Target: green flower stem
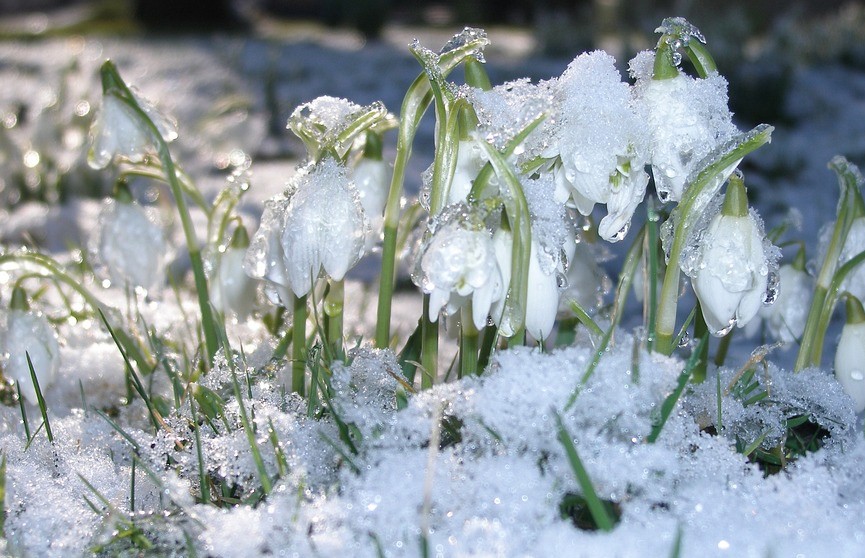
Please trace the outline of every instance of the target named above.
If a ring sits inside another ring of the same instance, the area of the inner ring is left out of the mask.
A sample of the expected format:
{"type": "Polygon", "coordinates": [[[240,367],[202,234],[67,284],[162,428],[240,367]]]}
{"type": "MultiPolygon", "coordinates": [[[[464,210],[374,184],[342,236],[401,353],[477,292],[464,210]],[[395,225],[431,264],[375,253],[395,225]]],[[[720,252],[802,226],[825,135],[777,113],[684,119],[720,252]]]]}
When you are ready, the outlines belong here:
{"type": "Polygon", "coordinates": [[[478,363],[479,331],[475,326],[473,319],[473,312],[470,304],[466,304],[461,308],[460,345],[460,362],[459,377],[469,376],[478,374],[478,363]]]}
{"type": "Polygon", "coordinates": [[[305,390],[306,345],[307,298],[307,296],[297,297],[295,295],[293,307],[292,344],[292,391],[297,393],[303,397],[305,390]]]}
{"type": "Polygon", "coordinates": [[[333,350],[334,358],[341,359],[343,354],[343,338],[344,292],[344,281],[336,281],[331,279],[329,282],[329,288],[324,300],[324,313],[327,326],[326,331],[328,340],[333,350]]]}
{"type": "Polygon", "coordinates": [[[838,176],[840,195],[836,219],[829,245],[818,275],[815,288],[794,370],[798,372],[810,366],[819,366],[821,357],[823,340],[828,326],[828,318],[824,321],[822,314],[828,307],[828,316],[834,308],[834,302],[828,300],[830,289],[838,266],[838,262],[854,218],[861,209],[861,177],[855,167],[842,157],[835,157],[830,163],[830,167],[838,176]]]}
{"type": "Polygon", "coordinates": [[[218,349],[218,332],[221,327],[210,304],[207,282],[199,244],[186,201],[182,185],[178,178],[177,171],[166,142],[153,122],[137,103],[133,95],[119,74],[112,61],[107,61],[102,65],[103,95],[113,94],[137,114],[143,124],[148,128],[157,148],[157,153],[176,203],[188,249],[199,304],[207,354],[207,365],[211,364],[218,349]]]}
{"type": "Polygon", "coordinates": [[[423,300],[423,312],[424,318],[421,325],[421,360],[422,372],[421,385],[422,389],[426,389],[431,388],[436,379],[438,359],[438,348],[439,326],[438,322],[434,323],[427,319],[430,310],[429,305],[429,295],[424,295],[423,300]]]}
{"type": "Polygon", "coordinates": [[[647,215],[645,245],[643,249],[647,264],[648,275],[646,279],[647,294],[645,298],[647,306],[646,317],[646,335],[647,347],[648,351],[653,351],[656,335],[655,330],[658,301],[657,283],[658,277],[658,256],[660,244],[658,226],[659,217],[654,196],[650,196],[647,202],[647,215]]]}
{"type": "Polygon", "coordinates": [[[865,250],[852,258],[839,268],[835,274],[826,293],[819,317],[818,324],[816,331],[821,334],[816,335],[812,345],[810,366],[819,366],[821,362],[822,358],[823,345],[825,340],[825,333],[828,329],[829,323],[835,308],[839,299],[839,292],[842,284],[846,277],[862,264],[865,260],[865,250]]]}
{"type": "Polygon", "coordinates": [[[674,337],[681,268],[679,261],[687,240],[697,220],[723,184],[723,178],[731,167],[735,167],[742,158],[770,140],[773,127],[761,124],[745,134],[741,134],[718,148],[705,158],[702,169],[686,188],[678,207],[674,210],[675,226],[673,239],[661,292],[656,324],[656,337],[655,350],[663,354],[671,354],[674,348],[674,337]]]}
{"type": "Polygon", "coordinates": [[[519,180],[511,166],[495,148],[486,142],[480,142],[487,153],[493,170],[500,180],[500,185],[509,224],[513,236],[511,271],[511,280],[501,321],[499,333],[507,337],[518,337],[524,328],[527,307],[526,302],[528,290],[528,275],[531,251],[531,228],[528,206],[519,180]]]}
{"type": "MultiPolygon", "coordinates": [[[[384,232],[376,327],[375,343],[378,348],[389,347],[392,301],[395,277],[395,261],[400,208],[407,162],[410,157],[414,137],[420,121],[433,98],[430,81],[426,72],[422,72],[409,88],[404,98],[401,108],[396,155],[393,173],[384,214],[384,232]]],[[[489,42],[485,36],[479,36],[438,57],[437,64],[439,73],[444,78],[460,63],[476,54],[489,42]]]]}

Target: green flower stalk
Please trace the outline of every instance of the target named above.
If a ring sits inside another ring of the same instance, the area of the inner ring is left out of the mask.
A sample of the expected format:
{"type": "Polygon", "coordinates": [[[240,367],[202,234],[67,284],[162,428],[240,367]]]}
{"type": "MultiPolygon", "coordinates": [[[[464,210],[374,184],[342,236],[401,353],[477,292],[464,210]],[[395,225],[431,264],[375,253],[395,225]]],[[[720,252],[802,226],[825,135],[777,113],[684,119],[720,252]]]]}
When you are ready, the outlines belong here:
{"type": "Polygon", "coordinates": [[[205,273],[199,244],[176,168],[168,147],[168,142],[176,138],[176,133],[165,118],[158,114],[152,106],[133,92],[122,79],[112,61],[106,61],[101,68],[103,92],[103,112],[94,123],[93,143],[89,156],[89,163],[96,168],[104,168],[117,156],[134,162],[143,160],[147,153],[155,151],[175,200],[183,229],[192,268],[204,332],[207,362],[209,367],[219,347],[218,332],[222,327],[210,304],[207,279],[205,273]]]}
{"type": "Polygon", "coordinates": [[[817,277],[815,288],[794,370],[798,372],[810,366],[819,366],[822,358],[823,344],[830,320],[834,310],[841,284],[846,276],[865,260],[865,253],[860,254],[841,266],[839,260],[849,232],[855,219],[865,215],[865,204],[862,199],[861,188],[865,182],[858,168],[841,156],[832,159],[829,166],[838,176],[840,192],[840,197],[836,213],[836,219],[829,244],[817,277]]]}

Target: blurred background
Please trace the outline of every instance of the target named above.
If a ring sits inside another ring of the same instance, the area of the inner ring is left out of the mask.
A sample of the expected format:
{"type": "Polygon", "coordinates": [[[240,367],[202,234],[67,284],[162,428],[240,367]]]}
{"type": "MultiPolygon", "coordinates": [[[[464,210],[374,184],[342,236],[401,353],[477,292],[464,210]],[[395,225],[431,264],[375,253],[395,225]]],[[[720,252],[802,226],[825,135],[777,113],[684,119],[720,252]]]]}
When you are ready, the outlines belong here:
{"type": "MultiPolygon", "coordinates": [[[[537,81],[559,75],[578,53],[600,47],[614,55],[624,76],[628,60],[639,50],[652,48],[658,36],[653,32],[665,16],[684,16],[701,29],[722,75],[728,78],[730,103],[741,130],[765,121],[776,126],[772,144],[745,160],[752,197],[769,224],[786,218],[792,206],[806,208],[817,217],[800,219],[803,237],[815,239],[819,225],[835,213],[835,180],[825,165],[836,153],[865,166],[865,4],[858,0],[611,0],[242,0],[0,0],[0,203],[0,241],[40,236],[31,223],[15,224],[25,203],[50,204],[84,198],[97,199],[111,189],[111,178],[91,171],[84,158],[88,130],[100,97],[98,67],[105,58],[113,58],[126,79],[178,120],[181,136],[174,146],[184,167],[204,191],[219,192],[228,173],[253,166],[255,188],[244,198],[251,222],[257,219],[261,201],[280,189],[305,151],[284,127],[293,108],[320,95],[342,96],[363,105],[380,99],[394,113],[419,69],[406,46],[415,38],[435,50],[466,25],[486,28],[492,43],[485,52],[493,84],[524,77],[537,81]]],[[[406,185],[415,192],[432,153],[433,124],[427,118],[417,137],[406,185]]],[[[148,187],[135,192],[150,201],[159,197],[148,187]]]]}

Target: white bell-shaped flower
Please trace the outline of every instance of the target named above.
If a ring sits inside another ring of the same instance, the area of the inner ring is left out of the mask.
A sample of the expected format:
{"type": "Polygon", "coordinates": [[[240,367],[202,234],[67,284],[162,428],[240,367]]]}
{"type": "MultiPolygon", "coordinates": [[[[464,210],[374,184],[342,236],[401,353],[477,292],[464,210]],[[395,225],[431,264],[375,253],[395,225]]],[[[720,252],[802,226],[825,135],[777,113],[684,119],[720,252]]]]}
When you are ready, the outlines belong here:
{"type": "MultiPolygon", "coordinates": [[[[103,98],[102,108],[95,118],[90,131],[91,145],[88,155],[88,164],[94,168],[105,168],[116,156],[135,163],[141,162],[147,154],[154,152],[156,143],[151,129],[128,102],[111,93],[106,93],[103,98]]],[[[160,113],[153,104],[141,97],[134,88],[130,90],[135,102],[153,123],[164,140],[169,142],[177,138],[177,125],[174,120],[160,113]]]]}
{"type": "Polygon", "coordinates": [[[842,331],[835,357],[835,376],[848,395],[853,399],[856,412],[861,413],[865,408],[865,312],[860,301],[851,295],[847,300],[847,319],[842,331]]]}
{"type": "Polygon", "coordinates": [[[279,195],[267,202],[259,230],[255,234],[245,261],[245,270],[253,277],[264,279],[273,286],[283,306],[288,303],[290,291],[297,297],[305,296],[323,271],[334,280],[342,280],[349,269],[357,263],[363,254],[366,229],[364,212],[354,184],[349,178],[347,169],[333,159],[327,158],[313,166],[301,169],[291,182],[285,195],[279,195]]]}
{"type": "Polygon", "coordinates": [[[769,266],[763,244],[763,235],[754,218],[748,211],[746,194],[741,180],[730,180],[722,210],[712,219],[704,236],[693,287],[701,306],[706,323],[712,333],[717,336],[726,335],[733,326],[744,327],[757,313],[763,304],[767,289],[769,266]]]}
{"type": "Polygon", "coordinates": [[[389,191],[390,181],[390,171],[389,164],[383,160],[364,157],[352,168],[351,176],[357,190],[359,198],[369,225],[369,231],[365,243],[365,250],[370,251],[375,245],[382,232],[383,222],[383,215],[389,191]]]}
{"type": "Polygon", "coordinates": [[[557,130],[554,143],[562,162],[562,168],[557,177],[559,183],[569,186],[574,205],[584,215],[589,215],[596,203],[607,204],[608,215],[600,225],[600,234],[606,240],[614,242],[622,239],[626,233],[635,208],[643,199],[648,178],[644,170],[648,140],[645,129],[634,107],[630,86],[623,82],[612,57],[599,51],[580,56],[571,63],[558,82],[562,101],[561,123],[557,130]]]}
{"type": "Polygon", "coordinates": [[[89,249],[97,265],[97,271],[112,283],[124,287],[136,287],[146,290],[151,290],[161,285],[165,276],[164,272],[168,245],[156,211],[146,209],[133,201],[128,189],[122,185],[118,187],[115,199],[108,199],[104,202],[98,218],[97,226],[89,242],[89,249]]]}
{"type": "Polygon", "coordinates": [[[459,141],[454,174],[448,194],[447,205],[466,201],[474,181],[486,163],[485,151],[476,138],[470,138],[459,141]]]}
{"type": "Polygon", "coordinates": [[[463,204],[457,204],[446,209],[432,226],[432,234],[422,248],[413,273],[413,280],[425,294],[430,295],[430,318],[434,323],[441,312],[451,315],[470,301],[475,326],[481,330],[486,324],[492,304],[503,297],[504,285],[489,231],[471,217],[463,204]]]}
{"type": "MultiPolygon", "coordinates": [[[[528,277],[528,290],[526,298],[525,330],[536,340],[545,340],[552,331],[557,316],[562,288],[567,283],[560,264],[552,270],[545,270],[539,260],[540,250],[538,242],[533,237],[530,249],[528,277]]],[[[511,279],[512,251],[513,233],[500,228],[493,236],[494,248],[505,288],[509,285],[511,279]]],[[[506,302],[503,296],[493,307],[491,313],[494,321],[501,326],[506,302]]],[[[503,335],[512,335],[514,332],[504,331],[503,335]]],[[[570,251],[569,258],[574,252],[570,251]]]]}
{"type": "Polygon", "coordinates": [[[787,264],[780,266],[778,273],[780,288],[774,303],[761,308],[758,315],[764,324],[770,336],[777,341],[787,344],[793,343],[800,339],[804,331],[814,286],[814,278],[804,271],[804,261],[802,266],[787,264]]]}
{"type": "Polygon", "coordinates": [[[54,330],[43,315],[30,311],[24,292],[16,288],[13,294],[11,307],[6,317],[5,326],[0,337],[2,348],[2,374],[16,383],[25,399],[32,404],[37,404],[37,397],[27,360],[28,353],[42,393],[56,380],[60,364],[60,350],[54,330]]]}
{"type": "Polygon", "coordinates": [[[728,108],[727,81],[716,72],[704,79],[694,78],[680,72],[676,77],[665,79],[653,79],[654,56],[646,51],[631,61],[631,72],[637,80],[636,89],[638,102],[642,103],[650,136],[650,157],[656,188],[662,201],[680,201],[686,181],[701,160],[719,145],[733,137],[738,131],[732,121],[732,115],[728,108]]]}
{"type": "Polygon", "coordinates": [[[239,319],[247,317],[256,309],[258,282],[245,273],[243,267],[245,256],[250,243],[245,227],[239,225],[235,232],[228,247],[218,256],[210,282],[210,298],[215,309],[222,314],[232,314],[239,319]]]}
{"type": "Polygon", "coordinates": [[[282,193],[265,201],[260,224],[246,252],[242,267],[248,276],[262,280],[265,285],[264,291],[269,300],[274,304],[280,305],[290,309],[292,305],[292,296],[287,271],[288,265],[281,241],[287,214],[288,199],[282,193]]]}

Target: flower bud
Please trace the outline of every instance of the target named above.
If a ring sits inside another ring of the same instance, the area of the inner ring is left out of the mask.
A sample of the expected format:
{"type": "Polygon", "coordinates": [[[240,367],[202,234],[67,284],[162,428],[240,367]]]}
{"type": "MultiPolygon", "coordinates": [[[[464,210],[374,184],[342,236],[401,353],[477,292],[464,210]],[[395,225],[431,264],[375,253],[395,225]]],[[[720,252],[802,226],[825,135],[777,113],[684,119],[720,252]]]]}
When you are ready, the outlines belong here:
{"type": "Polygon", "coordinates": [[[245,227],[240,224],[235,231],[230,244],[225,251],[219,257],[211,281],[211,300],[215,309],[223,314],[232,313],[239,319],[243,319],[252,313],[255,309],[257,296],[257,282],[244,272],[243,264],[246,253],[250,243],[245,227]]]}
{"type": "Polygon", "coordinates": [[[847,297],[847,318],[841,334],[835,357],[835,375],[847,394],[853,399],[855,412],[860,413],[865,409],[865,312],[860,301],[851,295],[847,297]]]}

